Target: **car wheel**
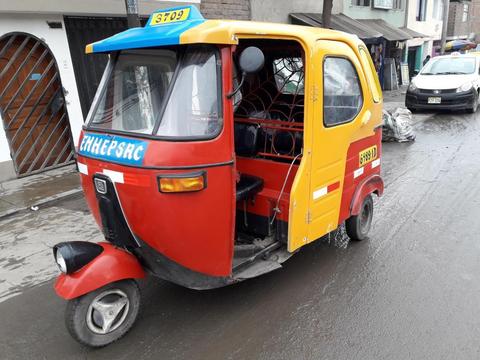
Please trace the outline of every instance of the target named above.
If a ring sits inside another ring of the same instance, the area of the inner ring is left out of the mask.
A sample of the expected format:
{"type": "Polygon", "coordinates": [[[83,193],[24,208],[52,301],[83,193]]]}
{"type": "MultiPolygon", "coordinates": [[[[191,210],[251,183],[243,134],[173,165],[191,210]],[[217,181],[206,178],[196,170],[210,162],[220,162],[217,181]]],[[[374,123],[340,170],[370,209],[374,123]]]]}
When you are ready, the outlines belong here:
{"type": "Polygon", "coordinates": [[[475,113],[477,111],[479,104],[479,95],[478,92],[474,98],[474,101],[472,107],[468,109],[468,112],[471,113],[475,113]]]}
{"type": "Polygon", "coordinates": [[[72,337],[80,343],[92,347],[103,347],[119,339],[128,332],[133,325],[138,315],[140,308],[140,291],[136,281],[128,279],[109,284],[105,286],[80,297],[70,300],[67,304],[65,316],[66,326],[72,337]]]}
{"type": "Polygon", "coordinates": [[[407,108],[412,114],[418,111],[417,110],[417,109],[412,107],[407,107],[407,108]]]}
{"type": "Polygon", "coordinates": [[[368,195],[364,200],[361,206],[360,213],[357,215],[352,216],[346,220],[346,230],[347,234],[352,240],[359,241],[366,239],[371,226],[373,215],[373,203],[372,196],[368,195]]]}

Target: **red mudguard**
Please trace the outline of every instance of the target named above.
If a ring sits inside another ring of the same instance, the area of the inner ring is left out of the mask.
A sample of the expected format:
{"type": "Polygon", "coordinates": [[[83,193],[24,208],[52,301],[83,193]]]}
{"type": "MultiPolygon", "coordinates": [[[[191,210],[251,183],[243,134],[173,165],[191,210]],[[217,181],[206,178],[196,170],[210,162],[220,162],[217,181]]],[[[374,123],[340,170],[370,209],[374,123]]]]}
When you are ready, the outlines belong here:
{"type": "Polygon", "coordinates": [[[383,195],[384,185],[382,178],[376,174],[367,178],[361,183],[358,186],[352,199],[351,208],[351,215],[358,215],[360,211],[363,202],[366,196],[372,193],[376,193],[379,196],[383,195]]]}
{"type": "Polygon", "coordinates": [[[141,265],[135,256],[108,243],[98,243],[104,248],[103,252],[89,263],[73,274],[61,274],[57,279],[54,286],[56,293],[61,297],[67,300],[73,299],[95,290],[110,283],[125,279],[137,279],[145,277],[145,272],[141,265]]]}

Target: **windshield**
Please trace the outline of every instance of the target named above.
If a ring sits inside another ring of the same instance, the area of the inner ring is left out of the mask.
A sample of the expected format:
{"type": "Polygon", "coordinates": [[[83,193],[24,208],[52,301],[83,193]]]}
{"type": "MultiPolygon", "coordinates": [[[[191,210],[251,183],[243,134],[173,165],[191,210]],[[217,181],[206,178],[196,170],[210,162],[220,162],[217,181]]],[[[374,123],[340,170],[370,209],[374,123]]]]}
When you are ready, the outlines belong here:
{"type": "Polygon", "coordinates": [[[210,46],[190,46],[181,48],[121,51],[113,65],[113,69],[96,107],[90,123],[91,127],[109,130],[161,136],[162,137],[201,138],[216,136],[222,128],[222,120],[219,114],[217,66],[215,47],[210,46]]]}
{"type": "Polygon", "coordinates": [[[452,57],[448,58],[442,58],[434,59],[427,63],[420,73],[423,75],[448,75],[467,74],[471,74],[475,72],[475,59],[470,57],[452,57]]]}

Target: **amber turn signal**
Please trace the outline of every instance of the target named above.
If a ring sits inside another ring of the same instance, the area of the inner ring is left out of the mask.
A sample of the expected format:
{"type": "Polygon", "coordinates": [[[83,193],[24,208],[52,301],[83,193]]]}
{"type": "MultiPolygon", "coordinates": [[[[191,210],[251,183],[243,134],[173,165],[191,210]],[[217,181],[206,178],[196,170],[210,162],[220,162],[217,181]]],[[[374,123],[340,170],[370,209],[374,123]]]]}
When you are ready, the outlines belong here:
{"type": "Polygon", "coordinates": [[[158,178],[159,186],[159,191],[165,193],[188,192],[193,192],[203,190],[206,186],[206,177],[204,172],[200,173],[180,175],[172,175],[162,176],[158,178]]]}

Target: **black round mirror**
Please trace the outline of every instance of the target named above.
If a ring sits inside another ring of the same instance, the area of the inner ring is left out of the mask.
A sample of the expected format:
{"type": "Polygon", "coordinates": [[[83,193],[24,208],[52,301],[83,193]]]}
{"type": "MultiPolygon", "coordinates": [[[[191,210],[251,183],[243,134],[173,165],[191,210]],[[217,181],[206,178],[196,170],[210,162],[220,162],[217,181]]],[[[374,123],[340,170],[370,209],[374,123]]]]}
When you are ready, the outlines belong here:
{"type": "Polygon", "coordinates": [[[243,73],[250,74],[258,72],[264,65],[265,58],[263,53],[258,47],[250,46],[242,51],[239,58],[239,64],[240,68],[243,73]]]}

